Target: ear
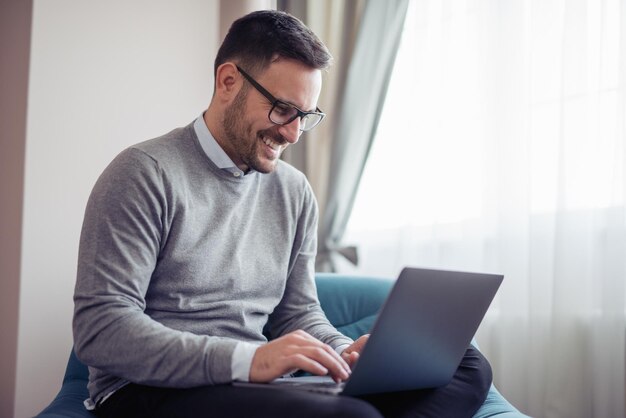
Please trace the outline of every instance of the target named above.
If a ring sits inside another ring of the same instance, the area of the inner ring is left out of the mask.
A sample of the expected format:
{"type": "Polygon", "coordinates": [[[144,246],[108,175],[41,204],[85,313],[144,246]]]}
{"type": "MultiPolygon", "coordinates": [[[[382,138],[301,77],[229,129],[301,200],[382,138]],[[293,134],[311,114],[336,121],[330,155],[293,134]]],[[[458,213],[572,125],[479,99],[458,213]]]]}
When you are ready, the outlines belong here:
{"type": "Polygon", "coordinates": [[[215,87],[215,96],[221,101],[227,103],[232,101],[236,96],[242,86],[243,80],[239,73],[235,64],[231,62],[226,62],[218,67],[216,72],[215,87]]]}

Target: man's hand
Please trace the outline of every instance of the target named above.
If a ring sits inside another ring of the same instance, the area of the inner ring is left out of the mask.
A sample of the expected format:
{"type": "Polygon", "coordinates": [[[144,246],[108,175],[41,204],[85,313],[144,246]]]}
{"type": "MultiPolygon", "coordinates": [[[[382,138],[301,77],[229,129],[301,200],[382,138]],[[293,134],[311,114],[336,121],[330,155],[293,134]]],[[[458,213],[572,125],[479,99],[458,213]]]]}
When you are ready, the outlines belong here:
{"type": "Polygon", "coordinates": [[[360,357],[361,352],[368,340],[370,334],[367,334],[360,337],[352,344],[348,347],[342,352],[341,356],[352,369],[360,357]]]}
{"type": "Polygon", "coordinates": [[[264,345],[257,349],[253,358],[250,373],[250,382],[268,382],[285,374],[298,370],[303,370],[316,375],[329,375],[337,382],[348,380],[351,370],[346,361],[329,346],[323,343],[304,331],[298,330],[283,336],[264,345]]]}

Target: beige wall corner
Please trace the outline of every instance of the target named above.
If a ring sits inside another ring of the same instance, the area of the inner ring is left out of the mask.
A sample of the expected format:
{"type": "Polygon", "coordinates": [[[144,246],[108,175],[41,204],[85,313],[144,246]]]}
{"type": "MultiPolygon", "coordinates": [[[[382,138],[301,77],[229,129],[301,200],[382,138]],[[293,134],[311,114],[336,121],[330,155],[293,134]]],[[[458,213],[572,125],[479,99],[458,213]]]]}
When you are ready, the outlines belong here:
{"type": "Polygon", "coordinates": [[[0,282],[0,417],[12,417],[14,413],[15,397],[19,301],[20,279],[21,235],[23,199],[25,142],[26,136],[26,121],[32,0],[9,0],[0,2],[0,103],[0,282]]]}

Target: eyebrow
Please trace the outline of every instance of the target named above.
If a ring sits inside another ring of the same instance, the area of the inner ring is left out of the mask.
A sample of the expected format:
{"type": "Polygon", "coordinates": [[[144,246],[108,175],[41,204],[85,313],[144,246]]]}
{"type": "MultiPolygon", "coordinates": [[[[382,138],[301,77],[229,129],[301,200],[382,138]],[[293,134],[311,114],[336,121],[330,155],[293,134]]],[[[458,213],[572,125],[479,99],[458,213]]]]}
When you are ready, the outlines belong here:
{"type": "Polygon", "coordinates": [[[275,101],[279,101],[286,104],[294,107],[302,112],[309,113],[314,113],[320,111],[318,106],[312,110],[304,110],[299,106],[291,102],[278,97],[273,94],[263,86],[255,79],[240,67],[236,65],[237,70],[254,86],[262,92],[272,97],[275,101]]]}
{"type": "Polygon", "coordinates": [[[281,102],[292,106],[303,112],[310,113],[317,113],[319,108],[319,107],[316,106],[313,110],[305,110],[293,103],[289,101],[281,99],[275,96],[273,97],[277,98],[275,99],[281,102]]]}
{"type": "MultiPolygon", "coordinates": [[[[268,91],[265,87],[261,86],[268,93],[276,100],[294,107],[303,112],[314,112],[314,113],[318,111],[319,107],[316,106],[314,109],[310,110],[306,110],[296,104],[292,102],[275,95],[268,91]]],[[[261,84],[257,82],[258,86],[259,85],[261,84]]]]}

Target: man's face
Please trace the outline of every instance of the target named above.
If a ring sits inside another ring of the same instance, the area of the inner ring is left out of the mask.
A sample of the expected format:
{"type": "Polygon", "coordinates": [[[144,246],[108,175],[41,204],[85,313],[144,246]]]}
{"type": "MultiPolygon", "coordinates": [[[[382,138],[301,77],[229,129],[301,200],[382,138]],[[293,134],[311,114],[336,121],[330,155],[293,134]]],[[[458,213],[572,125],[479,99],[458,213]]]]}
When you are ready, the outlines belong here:
{"type": "MultiPolygon", "coordinates": [[[[268,99],[259,92],[242,77],[244,85],[230,106],[224,110],[223,129],[227,143],[225,148],[227,153],[239,168],[245,171],[253,169],[262,173],[269,173],[273,171],[281,154],[287,146],[298,141],[301,132],[299,118],[286,125],[277,125],[269,120],[268,115],[272,106],[268,99]]],[[[321,71],[307,67],[298,62],[284,59],[273,63],[261,74],[256,77],[256,81],[278,99],[293,105],[305,111],[315,111],[321,87],[321,71]]]]}

